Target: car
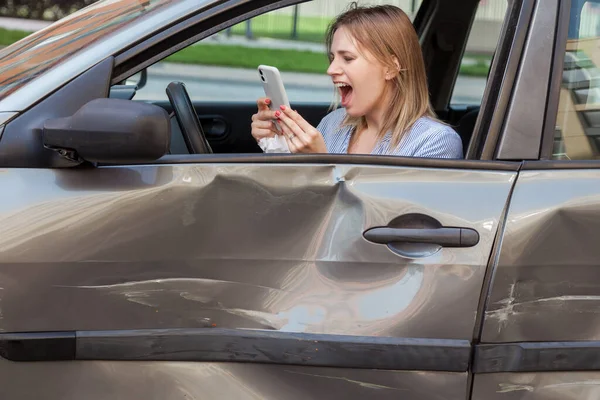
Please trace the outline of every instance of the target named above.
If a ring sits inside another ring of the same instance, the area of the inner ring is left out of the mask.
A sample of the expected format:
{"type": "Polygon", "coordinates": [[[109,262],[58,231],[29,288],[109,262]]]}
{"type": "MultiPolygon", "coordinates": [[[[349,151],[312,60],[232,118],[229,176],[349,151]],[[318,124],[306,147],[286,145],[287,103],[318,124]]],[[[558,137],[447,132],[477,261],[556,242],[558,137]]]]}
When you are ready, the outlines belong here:
{"type": "MultiPolygon", "coordinates": [[[[163,86],[165,99],[148,99],[138,96],[153,78],[151,68],[180,50],[244,21],[303,3],[299,0],[104,0],[92,5],[0,51],[0,398],[5,399],[308,399],[462,399],[484,400],[597,399],[600,379],[600,191],[598,75],[599,56],[598,1],[562,0],[508,0],[481,102],[451,102],[464,52],[473,36],[473,22],[480,5],[477,0],[423,0],[413,20],[426,61],[432,103],[439,117],[456,128],[466,146],[464,160],[337,154],[263,154],[250,135],[250,119],[256,108],[255,101],[235,97],[226,102],[196,99],[184,75],[163,86]]],[[[314,125],[329,111],[328,103],[292,101],[294,107],[314,125]]]]}

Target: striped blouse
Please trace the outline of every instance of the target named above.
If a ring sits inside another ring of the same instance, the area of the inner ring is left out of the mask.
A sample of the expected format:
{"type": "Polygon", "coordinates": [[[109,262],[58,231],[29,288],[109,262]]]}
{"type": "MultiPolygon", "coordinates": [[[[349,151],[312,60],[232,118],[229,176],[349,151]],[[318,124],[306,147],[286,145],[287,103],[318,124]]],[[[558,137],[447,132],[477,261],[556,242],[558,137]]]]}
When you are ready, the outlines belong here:
{"type": "MultiPolygon", "coordinates": [[[[398,146],[390,150],[391,131],[387,133],[376,145],[371,154],[376,155],[392,155],[410,157],[443,158],[463,158],[463,151],[461,138],[452,128],[427,117],[420,117],[405,135],[398,146]]],[[[347,153],[350,139],[352,134],[353,128],[349,126],[343,126],[342,123],[346,115],[345,108],[340,108],[326,115],[316,128],[322,134],[329,153],[347,153]]]]}

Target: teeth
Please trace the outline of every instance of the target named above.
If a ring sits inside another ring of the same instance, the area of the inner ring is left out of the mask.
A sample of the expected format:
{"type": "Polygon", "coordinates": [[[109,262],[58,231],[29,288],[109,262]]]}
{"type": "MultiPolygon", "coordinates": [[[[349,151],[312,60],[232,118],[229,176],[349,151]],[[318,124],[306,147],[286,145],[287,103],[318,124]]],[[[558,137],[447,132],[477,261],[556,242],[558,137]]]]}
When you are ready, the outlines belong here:
{"type": "Polygon", "coordinates": [[[344,87],[348,87],[350,86],[344,83],[335,83],[335,87],[340,88],[344,87]]]}

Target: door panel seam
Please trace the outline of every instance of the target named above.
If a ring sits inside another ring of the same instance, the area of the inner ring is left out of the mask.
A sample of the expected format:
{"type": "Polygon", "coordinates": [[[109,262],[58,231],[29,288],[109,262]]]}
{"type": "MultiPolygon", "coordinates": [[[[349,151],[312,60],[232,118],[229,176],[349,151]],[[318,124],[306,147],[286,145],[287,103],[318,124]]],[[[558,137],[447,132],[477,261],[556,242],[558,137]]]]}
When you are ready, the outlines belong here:
{"type": "Polygon", "coordinates": [[[519,179],[523,162],[521,162],[514,176],[514,181],[509,190],[504,208],[500,216],[498,226],[488,261],[479,300],[473,334],[467,381],[467,400],[472,397],[474,378],[475,373],[473,367],[476,361],[477,349],[483,330],[485,310],[487,307],[489,299],[491,293],[492,283],[495,277],[501,251],[506,224],[515,188],[519,179]]]}

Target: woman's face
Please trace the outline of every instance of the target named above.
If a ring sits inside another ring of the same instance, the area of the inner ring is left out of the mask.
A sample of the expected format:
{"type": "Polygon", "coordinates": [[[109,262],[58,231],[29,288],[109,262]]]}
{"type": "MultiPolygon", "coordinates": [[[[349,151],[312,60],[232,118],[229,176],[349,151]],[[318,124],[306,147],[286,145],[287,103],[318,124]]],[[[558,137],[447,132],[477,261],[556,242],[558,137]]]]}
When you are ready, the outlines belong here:
{"type": "Polygon", "coordinates": [[[330,58],[332,61],[327,71],[338,89],[342,100],[342,105],[346,110],[347,114],[353,117],[367,116],[377,112],[385,103],[385,89],[387,84],[386,75],[386,68],[380,63],[367,51],[363,49],[359,52],[352,37],[346,28],[342,27],[335,32],[332,42],[330,58]]]}

